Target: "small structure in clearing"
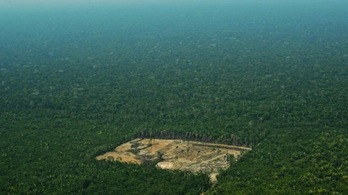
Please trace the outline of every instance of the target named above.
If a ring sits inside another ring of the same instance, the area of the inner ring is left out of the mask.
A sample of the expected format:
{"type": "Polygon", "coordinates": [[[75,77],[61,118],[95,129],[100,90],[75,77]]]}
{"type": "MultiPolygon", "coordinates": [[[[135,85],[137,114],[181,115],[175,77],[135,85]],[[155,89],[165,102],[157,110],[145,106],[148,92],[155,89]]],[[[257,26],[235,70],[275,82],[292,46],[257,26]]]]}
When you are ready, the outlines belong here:
{"type": "Polygon", "coordinates": [[[252,149],[250,148],[230,145],[180,140],[158,139],[140,139],[138,138],[123,144],[115,148],[115,150],[96,157],[97,160],[110,160],[128,163],[141,164],[148,162],[157,162],[156,166],[162,169],[166,169],[188,171],[195,173],[201,172],[209,174],[210,181],[214,184],[217,180],[217,176],[220,170],[226,170],[230,165],[230,160],[233,158],[238,160],[243,152],[252,149]]]}

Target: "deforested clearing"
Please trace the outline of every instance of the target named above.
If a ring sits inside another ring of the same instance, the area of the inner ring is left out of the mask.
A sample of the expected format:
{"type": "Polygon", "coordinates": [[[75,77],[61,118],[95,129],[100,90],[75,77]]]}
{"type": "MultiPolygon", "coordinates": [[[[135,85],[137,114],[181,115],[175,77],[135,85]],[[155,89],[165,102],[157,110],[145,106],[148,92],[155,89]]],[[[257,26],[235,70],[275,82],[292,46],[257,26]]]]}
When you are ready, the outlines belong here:
{"type": "Polygon", "coordinates": [[[96,157],[97,160],[107,160],[138,164],[145,164],[154,162],[157,167],[163,169],[187,171],[195,173],[204,173],[209,174],[209,177],[212,183],[216,183],[216,177],[220,170],[225,170],[229,168],[232,161],[238,160],[244,152],[251,150],[251,148],[222,144],[210,143],[194,141],[182,140],[158,139],[142,139],[138,138],[125,143],[115,148],[116,149],[96,157]]]}

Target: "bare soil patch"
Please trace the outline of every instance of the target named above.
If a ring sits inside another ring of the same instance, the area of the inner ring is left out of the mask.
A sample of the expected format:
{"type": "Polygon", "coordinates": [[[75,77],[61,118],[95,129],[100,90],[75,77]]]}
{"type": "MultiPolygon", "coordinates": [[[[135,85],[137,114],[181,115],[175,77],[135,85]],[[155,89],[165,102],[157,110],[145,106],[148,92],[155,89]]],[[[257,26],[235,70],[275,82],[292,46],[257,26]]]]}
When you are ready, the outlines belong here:
{"type": "Polygon", "coordinates": [[[97,160],[109,160],[127,163],[141,164],[149,162],[157,162],[156,166],[162,169],[189,171],[195,173],[199,172],[208,174],[211,182],[216,183],[218,174],[220,170],[225,170],[230,167],[230,162],[232,155],[236,161],[240,158],[243,152],[251,150],[251,148],[230,145],[180,140],[158,139],[134,139],[115,148],[115,150],[96,157],[97,160]]]}

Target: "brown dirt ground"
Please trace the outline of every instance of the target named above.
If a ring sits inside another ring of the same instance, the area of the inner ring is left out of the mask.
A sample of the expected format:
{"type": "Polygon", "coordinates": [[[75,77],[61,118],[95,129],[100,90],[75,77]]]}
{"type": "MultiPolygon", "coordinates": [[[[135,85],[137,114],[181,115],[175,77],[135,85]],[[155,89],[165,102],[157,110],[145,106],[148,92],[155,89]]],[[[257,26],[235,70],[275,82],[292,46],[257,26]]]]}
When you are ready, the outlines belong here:
{"type": "Polygon", "coordinates": [[[164,169],[176,169],[185,171],[189,171],[194,173],[201,172],[209,174],[210,179],[213,184],[216,183],[219,170],[224,170],[229,168],[230,164],[227,159],[227,155],[233,155],[237,161],[242,154],[242,152],[251,150],[251,148],[220,144],[191,141],[160,139],[135,139],[116,147],[115,150],[96,157],[97,160],[107,160],[118,161],[126,163],[141,164],[146,161],[158,161],[157,167],[164,169]]]}

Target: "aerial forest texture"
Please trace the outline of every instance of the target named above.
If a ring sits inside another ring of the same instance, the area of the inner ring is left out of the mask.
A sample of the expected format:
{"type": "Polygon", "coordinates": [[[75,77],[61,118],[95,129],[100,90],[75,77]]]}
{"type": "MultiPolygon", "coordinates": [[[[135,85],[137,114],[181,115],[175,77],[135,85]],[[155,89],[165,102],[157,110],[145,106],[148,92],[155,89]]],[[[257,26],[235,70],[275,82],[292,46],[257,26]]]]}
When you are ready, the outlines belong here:
{"type": "Polygon", "coordinates": [[[306,10],[304,6],[269,9],[264,6],[252,11],[242,6],[188,6],[183,9],[167,6],[141,8],[128,7],[116,8],[104,7],[30,11],[25,12],[12,10],[0,11],[0,194],[201,194],[321,194],[348,194],[348,25],[347,4],[342,5],[333,7],[318,4],[306,10]],[[119,145],[136,137],[158,135],[168,136],[247,146],[253,148],[228,169],[220,172],[216,186],[212,187],[206,174],[181,171],[162,170],[150,165],[138,165],[107,161],[97,161],[95,157],[113,149],[119,145]]]}

